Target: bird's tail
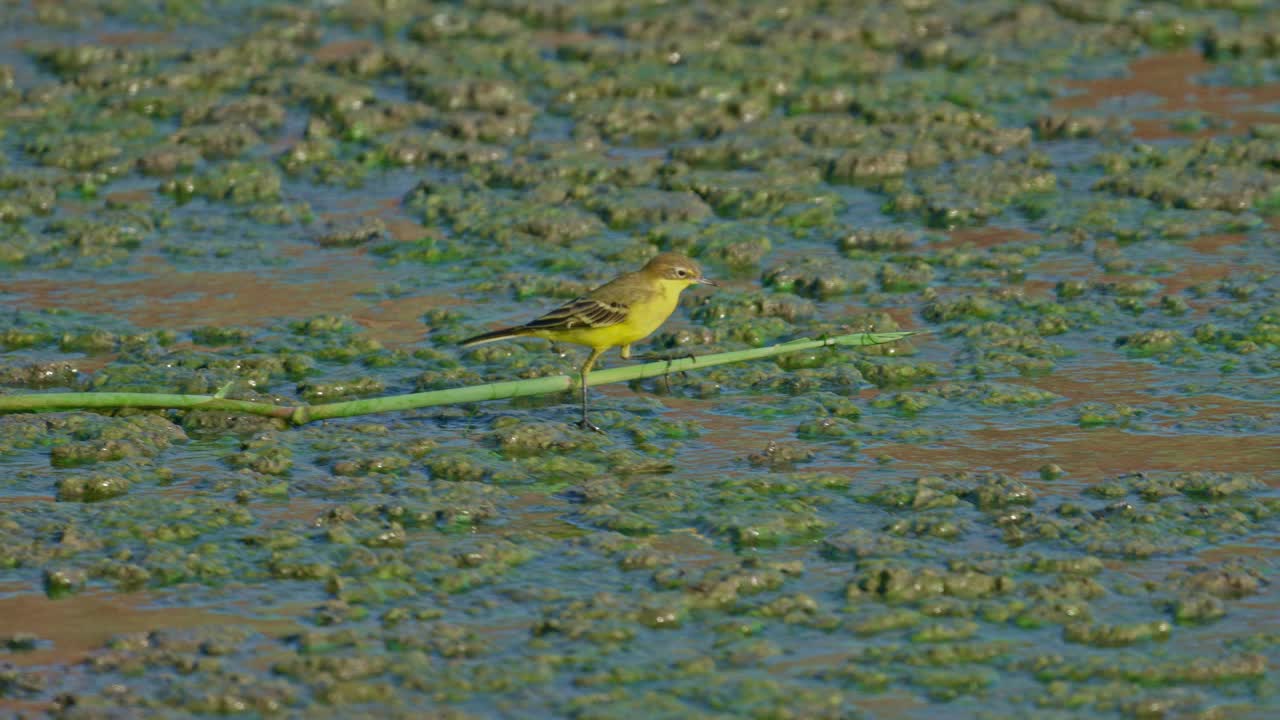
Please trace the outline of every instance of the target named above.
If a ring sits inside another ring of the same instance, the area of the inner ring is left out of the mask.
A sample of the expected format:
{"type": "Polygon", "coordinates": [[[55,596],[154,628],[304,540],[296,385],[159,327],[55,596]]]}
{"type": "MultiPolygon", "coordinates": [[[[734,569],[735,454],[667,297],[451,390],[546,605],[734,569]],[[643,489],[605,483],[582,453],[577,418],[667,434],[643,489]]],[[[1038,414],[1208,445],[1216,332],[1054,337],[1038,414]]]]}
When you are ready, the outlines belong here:
{"type": "Polygon", "coordinates": [[[529,330],[523,327],[517,326],[497,330],[481,334],[464,340],[459,343],[460,347],[465,347],[507,339],[523,336],[529,334],[529,330]]]}

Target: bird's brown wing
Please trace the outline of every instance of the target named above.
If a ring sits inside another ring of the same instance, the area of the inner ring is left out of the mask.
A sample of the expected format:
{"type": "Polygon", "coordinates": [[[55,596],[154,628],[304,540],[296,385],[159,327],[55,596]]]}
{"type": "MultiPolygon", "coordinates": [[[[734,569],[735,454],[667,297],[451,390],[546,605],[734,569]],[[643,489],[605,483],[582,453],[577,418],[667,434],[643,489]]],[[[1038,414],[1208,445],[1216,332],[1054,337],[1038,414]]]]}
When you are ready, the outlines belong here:
{"type": "Polygon", "coordinates": [[[585,296],[576,299],[524,325],[523,329],[534,331],[548,331],[599,328],[615,325],[625,320],[628,315],[628,305],[620,302],[608,301],[585,296]]]}

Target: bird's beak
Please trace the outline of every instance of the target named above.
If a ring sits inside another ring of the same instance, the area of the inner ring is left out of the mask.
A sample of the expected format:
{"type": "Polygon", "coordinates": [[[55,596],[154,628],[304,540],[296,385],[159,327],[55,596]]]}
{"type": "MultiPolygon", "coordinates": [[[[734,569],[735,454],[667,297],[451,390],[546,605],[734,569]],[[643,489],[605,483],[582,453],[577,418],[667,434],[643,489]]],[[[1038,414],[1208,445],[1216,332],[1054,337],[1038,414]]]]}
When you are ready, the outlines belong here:
{"type": "Polygon", "coordinates": [[[697,281],[698,284],[708,285],[714,287],[719,287],[718,283],[714,281],[704,277],[700,277],[697,281]]]}

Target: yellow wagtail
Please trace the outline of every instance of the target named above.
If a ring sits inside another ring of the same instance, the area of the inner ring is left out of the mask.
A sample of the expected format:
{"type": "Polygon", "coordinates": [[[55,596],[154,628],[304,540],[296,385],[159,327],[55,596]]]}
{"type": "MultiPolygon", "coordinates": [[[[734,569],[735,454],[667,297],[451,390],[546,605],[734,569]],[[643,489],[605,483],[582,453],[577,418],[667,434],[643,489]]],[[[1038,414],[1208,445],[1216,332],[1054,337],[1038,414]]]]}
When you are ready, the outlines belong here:
{"type": "Polygon", "coordinates": [[[587,346],[592,350],[580,370],[582,413],[580,428],[603,432],[589,421],[587,411],[587,375],[600,356],[611,348],[621,346],[621,358],[630,359],[630,345],[655,332],[675,310],[681,292],[693,284],[717,285],[704,277],[698,263],[680,254],[668,252],[655,256],[640,270],[623,274],[607,283],[528,323],[481,334],[460,342],[463,347],[511,338],[529,336],[587,346]]]}

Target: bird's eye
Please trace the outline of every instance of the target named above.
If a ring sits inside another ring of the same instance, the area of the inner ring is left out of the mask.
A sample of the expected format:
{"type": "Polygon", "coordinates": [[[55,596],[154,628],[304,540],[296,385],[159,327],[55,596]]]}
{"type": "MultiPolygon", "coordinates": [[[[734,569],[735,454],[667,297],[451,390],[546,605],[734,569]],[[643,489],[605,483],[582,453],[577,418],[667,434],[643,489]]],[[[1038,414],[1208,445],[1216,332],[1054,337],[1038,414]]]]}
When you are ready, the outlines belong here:
{"type": "Polygon", "coordinates": [[[677,268],[675,271],[676,277],[683,278],[687,276],[687,271],[682,268],[677,268]]]}

